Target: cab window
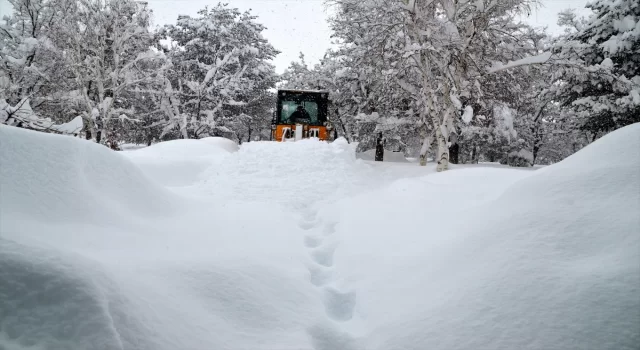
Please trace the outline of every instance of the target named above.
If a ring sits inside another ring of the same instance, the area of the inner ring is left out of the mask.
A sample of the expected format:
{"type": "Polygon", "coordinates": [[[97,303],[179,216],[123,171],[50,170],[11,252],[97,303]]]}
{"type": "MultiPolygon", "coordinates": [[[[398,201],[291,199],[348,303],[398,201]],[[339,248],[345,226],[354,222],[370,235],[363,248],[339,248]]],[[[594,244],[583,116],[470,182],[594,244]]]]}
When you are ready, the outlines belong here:
{"type": "Polygon", "coordinates": [[[318,106],[316,102],[310,101],[282,101],[282,108],[280,118],[280,123],[286,123],[291,122],[291,118],[296,112],[297,119],[300,121],[305,121],[309,123],[318,123],[318,106]],[[306,118],[301,119],[300,116],[304,116],[306,118]],[[299,107],[302,107],[302,110],[299,110],[299,107]]]}

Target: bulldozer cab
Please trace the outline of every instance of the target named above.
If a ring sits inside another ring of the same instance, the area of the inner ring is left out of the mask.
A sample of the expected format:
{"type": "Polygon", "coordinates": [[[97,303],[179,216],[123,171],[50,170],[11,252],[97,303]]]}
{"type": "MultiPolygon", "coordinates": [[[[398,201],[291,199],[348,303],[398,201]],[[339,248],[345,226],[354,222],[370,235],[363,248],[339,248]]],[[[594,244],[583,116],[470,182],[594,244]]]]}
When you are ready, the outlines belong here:
{"type": "Polygon", "coordinates": [[[272,136],[275,141],[288,141],[297,138],[317,138],[321,140],[327,140],[328,134],[327,126],[331,131],[331,127],[328,121],[328,92],[320,91],[288,90],[278,90],[276,109],[272,124],[272,136]]]}

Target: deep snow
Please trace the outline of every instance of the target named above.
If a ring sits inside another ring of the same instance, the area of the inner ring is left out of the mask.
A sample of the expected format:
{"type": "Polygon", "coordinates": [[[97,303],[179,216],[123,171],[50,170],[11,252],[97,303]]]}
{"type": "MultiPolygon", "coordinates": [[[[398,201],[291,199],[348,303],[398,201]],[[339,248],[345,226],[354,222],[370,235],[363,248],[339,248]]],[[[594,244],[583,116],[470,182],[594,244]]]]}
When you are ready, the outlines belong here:
{"type": "Polygon", "coordinates": [[[333,277],[341,290],[358,297],[352,312],[355,322],[363,331],[354,333],[355,348],[377,349],[637,349],[640,342],[640,125],[634,125],[607,136],[561,163],[537,171],[511,184],[516,178],[504,170],[470,169],[395,182],[392,186],[354,198],[345,199],[337,206],[326,210],[321,214],[338,222],[333,277]],[[446,194],[450,197],[443,202],[433,200],[446,194]]]}
{"type": "Polygon", "coordinates": [[[638,123],[612,133],[560,163],[536,171],[483,166],[463,167],[437,174],[411,163],[375,163],[356,159],[353,147],[341,141],[328,144],[307,140],[295,143],[256,142],[237,147],[222,139],[174,141],[130,152],[115,152],[82,140],[0,126],[0,349],[347,349],[636,349],[640,341],[640,129],[638,123]]]}
{"type": "Polygon", "coordinates": [[[306,283],[305,255],[297,227],[275,224],[290,219],[291,215],[271,206],[194,200],[163,189],[148,179],[129,161],[119,154],[77,139],[59,137],[0,126],[0,190],[2,194],[0,205],[0,344],[6,348],[17,349],[39,344],[45,349],[269,349],[276,342],[283,348],[311,348],[306,328],[322,315],[320,302],[313,287],[306,283]]]}
{"type": "Polygon", "coordinates": [[[198,140],[175,140],[160,143],[133,151],[121,153],[134,162],[145,174],[158,183],[170,187],[181,187],[190,185],[196,182],[204,180],[202,173],[213,165],[222,161],[229,154],[237,151],[238,147],[233,141],[219,138],[206,138],[198,140]]]}

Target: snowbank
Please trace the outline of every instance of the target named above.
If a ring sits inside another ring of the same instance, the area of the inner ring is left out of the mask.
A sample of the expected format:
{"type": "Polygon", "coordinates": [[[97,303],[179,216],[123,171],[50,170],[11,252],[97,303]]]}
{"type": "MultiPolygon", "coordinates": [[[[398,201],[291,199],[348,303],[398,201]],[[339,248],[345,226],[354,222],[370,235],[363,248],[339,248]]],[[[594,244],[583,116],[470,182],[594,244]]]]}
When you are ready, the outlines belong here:
{"type": "Polygon", "coordinates": [[[356,159],[353,145],[305,140],[294,143],[259,142],[243,144],[237,151],[224,140],[170,142],[131,152],[116,152],[83,140],[0,126],[0,349],[124,349],[147,350],[202,349],[416,350],[421,349],[638,349],[640,316],[640,234],[640,124],[615,131],[563,162],[535,171],[476,166],[423,176],[426,167],[395,163],[373,164],[356,159]],[[160,180],[163,172],[171,172],[188,186],[170,191],[152,182],[134,165],[157,164],[144,172],[160,180]],[[198,201],[178,194],[199,193],[198,201]],[[198,166],[185,166],[185,158],[198,166]]]}
{"type": "Polygon", "coordinates": [[[335,254],[327,287],[351,296],[345,330],[349,328],[354,348],[384,349],[635,349],[640,343],[640,264],[640,172],[640,123],[611,133],[564,161],[534,172],[492,169],[461,169],[413,180],[401,180],[386,189],[344,201],[338,206],[323,209],[319,215],[333,218],[337,224],[329,242],[335,254]]]}
{"type": "MultiPolygon", "coordinates": [[[[395,152],[387,150],[384,151],[383,162],[399,162],[403,163],[405,162],[409,162],[402,152],[395,152]]],[[[375,148],[361,153],[357,153],[357,158],[369,161],[375,161],[375,148]]]]}
{"type": "Polygon", "coordinates": [[[296,142],[269,142],[265,141],[244,143],[236,155],[226,158],[220,164],[207,170],[203,176],[206,179],[198,191],[206,191],[210,196],[232,200],[255,201],[282,204],[292,213],[296,210],[321,200],[334,200],[348,194],[366,189],[371,183],[377,179],[371,168],[356,160],[354,146],[347,143],[344,139],[329,143],[311,139],[306,139],[296,142]]]}
{"type": "Polygon", "coordinates": [[[64,222],[68,221],[97,223],[123,217],[159,217],[175,211],[179,208],[179,201],[165,189],[153,184],[140,172],[138,168],[117,153],[104,147],[85,140],[64,136],[53,135],[6,126],[0,126],[0,186],[2,194],[0,198],[0,212],[6,217],[27,213],[48,222],[64,222]]]}
{"type": "Polygon", "coordinates": [[[119,144],[120,149],[123,151],[132,151],[148,147],[146,144],[145,144],[126,143],[122,144],[119,144]]]}
{"type": "Polygon", "coordinates": [[[202,139],[175,140],[157,143],[151,146],[131,151],[121,152],[140,167],[145,174],[159,183],[166,186],[187,186],[203,180],[202,174],[207,169],[218,164],[231,153],[236,152],[239,147],[232,141],[224,138],[211,137],[202,139]]]}
{"type": "Polygon", "coordinates": [[[216,146],[228,152],[236,152],[239,150],[239,146],[233,141],[229,139],[220,137],[207,137],[205,138],[199,139],[200,142],[204,142],[208,144],[216,146]]]}
{"type": "Polygon", "coordinates": [[[293,217],[278,206],[197,201],[181,197],[155,185],[119,153],[83,140],[1,126],[0,134],[0,311],[0,349],[129,349],[144,350],[270,348],[312,348],[308,327],[323,323],[321,304],[312,285],[307,283],[306,254],[300,249],[302,228],[284,224],[293,217]]]}
{"type": "Polygon", "coordinates": [[[217,138],[212,137],[204,139],[182,139],[160,142],[144,148],[134,151],[133,155],[163,158],[175,157],[173,158],[187,157],[210,156],[213,154],[222,154],[237,151],[238,147],[233,141],[225,139],[222,141],[217,138]],[[229,143],[236,145],[232,148],[229,143]]]}
{"type": "Polygon", "coordinates": [[[128,346],[127,339],[130,332],[142,325],[132,322],[136,317],[128,317],[122,299],[113,294],[113,286],[105,282],[103,272],[90,266],[84,261],[72,255],[30,244],[21,244],[6,238],[7,232],[0,231],[0,296],[0,310],[0,349],[122,349],[128,346]]]}

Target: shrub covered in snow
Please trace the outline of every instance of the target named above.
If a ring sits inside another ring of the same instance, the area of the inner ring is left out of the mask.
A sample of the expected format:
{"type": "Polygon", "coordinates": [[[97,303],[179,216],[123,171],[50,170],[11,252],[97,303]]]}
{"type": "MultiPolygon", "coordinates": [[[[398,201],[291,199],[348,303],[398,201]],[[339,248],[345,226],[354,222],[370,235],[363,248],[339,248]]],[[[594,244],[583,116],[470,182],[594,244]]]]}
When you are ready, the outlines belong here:
{"type": "Polygon", "coordinates": [[[533,165],[533,156],[531,152],[523,149],[517,152],[510,152],[506,158],[505,163],[511,166],[518,167],[529,167],[533,165]]]}
{"type": "Polygon", "coordinates": [[[563,15],[563,23],[574,27],[575,32],[556,44],[555,49],[558,53],[559,58],[570,63],[559,65],[554,77],[558,82],[554,88],[556,96],[566,105],[577,112],[578,117],[575,121],[580,129],[598,136],[629,124],[640,122],[640,54],[640,4],[634,0],[598,0],[589,3],[587,7],[593,10],[593,14],[581,24],[571,13],[563,15]]]}

